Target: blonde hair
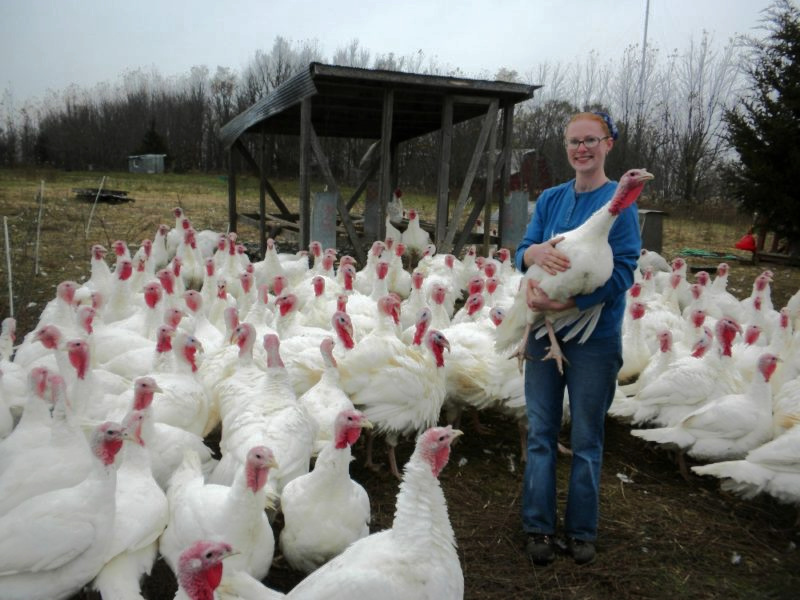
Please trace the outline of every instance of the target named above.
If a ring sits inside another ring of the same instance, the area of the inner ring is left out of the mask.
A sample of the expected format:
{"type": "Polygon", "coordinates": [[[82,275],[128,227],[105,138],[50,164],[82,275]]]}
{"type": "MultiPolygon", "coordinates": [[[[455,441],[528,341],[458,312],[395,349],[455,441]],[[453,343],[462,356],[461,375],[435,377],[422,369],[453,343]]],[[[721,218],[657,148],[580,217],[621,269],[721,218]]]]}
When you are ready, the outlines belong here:
{"type": "Polygon", "coordinates": [[[580,112],[573,115],[566,124],[565,129],[571,124],[576,121],[584,119],[592,120],[601,125],[602,128],[606,136],[613,137],[607,123],[600,115],[592,112],[580,112]]]}

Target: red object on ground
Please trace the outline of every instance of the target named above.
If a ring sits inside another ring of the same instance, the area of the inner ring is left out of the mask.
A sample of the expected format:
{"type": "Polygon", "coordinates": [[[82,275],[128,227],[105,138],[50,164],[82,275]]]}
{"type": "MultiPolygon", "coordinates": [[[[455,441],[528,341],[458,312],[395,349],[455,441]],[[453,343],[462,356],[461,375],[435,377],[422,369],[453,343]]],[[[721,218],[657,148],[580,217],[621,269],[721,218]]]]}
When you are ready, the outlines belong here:
{"type": "Polygon", "coordinates": [[[755,252],[757,247],[755,239],[751,232],[747,232],[740,240],[735,243],[735,248],[746,251],[755,252]]]}

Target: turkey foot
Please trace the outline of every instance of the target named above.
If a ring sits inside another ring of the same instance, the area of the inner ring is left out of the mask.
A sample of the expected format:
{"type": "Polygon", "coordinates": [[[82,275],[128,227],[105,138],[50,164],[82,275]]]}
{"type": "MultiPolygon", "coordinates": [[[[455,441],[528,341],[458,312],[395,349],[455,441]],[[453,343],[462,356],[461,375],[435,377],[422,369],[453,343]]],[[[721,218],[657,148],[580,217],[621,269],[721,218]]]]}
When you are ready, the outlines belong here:
{"type": "Polygon", "coordinates": [[[374,472],[380,472],[380,465],[376,464],[373,460],[373,443],[374,437],[368,429],[365,433],[366,441],[366,460],[364,466],[374,472]]]}
{"type": "Polygon", "coordinates": [[[563,367],[563,362],[569,363],[563,356],[562,352],[555,335],[552,325],[549,320],[545,319],[545,324],[551,345],[548,349],[548,353],[541,359],[543,360],[554,359],[557,363],[559,373],[563,375],[564,372],[563,367]]]}
{"type": "Polygon", "coordinates": [[[516,358],[518,362],[518,368],[520,373],[523,374],[523,366],[525,358],[525,349],[526,351],[528,337],[531,329],[531,325],[527,323],[522,338],[515,351],[508,357],[509,359],[516,358]]]}
{"type": "Polygon", "coordinates": [[[387,444],[388,448],[388,453],[390,469],[392,473],[398,480],[402,481],[402,476],[398,468],[396,458],[395,452],[395,448],[393,445],[387,444]]]}
{"type": "Polygon", "coordinates": [[[484,425],[480,422],[479,414],[477,409],[473,409],[471,414],[472,426],[475,431],[478,435],[487,435],[492,433],[492,428],[488,426],[484,425]]]}

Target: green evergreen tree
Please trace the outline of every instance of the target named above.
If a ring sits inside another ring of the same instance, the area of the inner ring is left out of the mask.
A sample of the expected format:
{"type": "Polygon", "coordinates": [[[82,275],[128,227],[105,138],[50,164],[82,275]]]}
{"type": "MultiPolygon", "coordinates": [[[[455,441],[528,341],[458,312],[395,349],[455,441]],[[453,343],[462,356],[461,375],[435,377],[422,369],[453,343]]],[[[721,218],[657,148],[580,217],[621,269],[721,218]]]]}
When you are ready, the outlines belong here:
{"type": "Polygon", "coordinates": [[[157,132],[156,127],[155,118],[151,119],[149,127],[145,133],[141,143],[134,153],[135,154],[168,154],[167,146],[161,135],[157,132]]]}
{"type": "Polygon", "coordinates": [[[761,40],[747,39],[753,57],[747,64],[747,74],[753,86],[750,93],[725,115],[729,141],[739,155],[740,163],[729,165],[725,172],[725,179],[730,196],[745,210],[757,214],[757,224],[773,230],[781,237],[787,238],[790,247],[796,250],[800,241],[800,190],[793,179],[800,166],[800,13],[795,5],[788,0],[779,0],[766,11],[764,20],[767,36],[761,40]]]}

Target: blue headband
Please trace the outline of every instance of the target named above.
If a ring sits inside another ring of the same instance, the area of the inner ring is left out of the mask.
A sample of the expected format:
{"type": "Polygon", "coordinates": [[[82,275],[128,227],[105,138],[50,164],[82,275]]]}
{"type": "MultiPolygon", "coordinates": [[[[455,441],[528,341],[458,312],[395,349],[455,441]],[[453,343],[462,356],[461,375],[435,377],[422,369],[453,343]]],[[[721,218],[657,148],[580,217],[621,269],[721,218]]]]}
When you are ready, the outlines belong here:
{"type": "Polygon", "coordinates": [[[619,133],[617,128],[610,116],[606,113],[601,111],[594,111],[593,114],[597,115],[603,119],[607,126],[611,137],[615,141],[618,137],[619,133]]]}

